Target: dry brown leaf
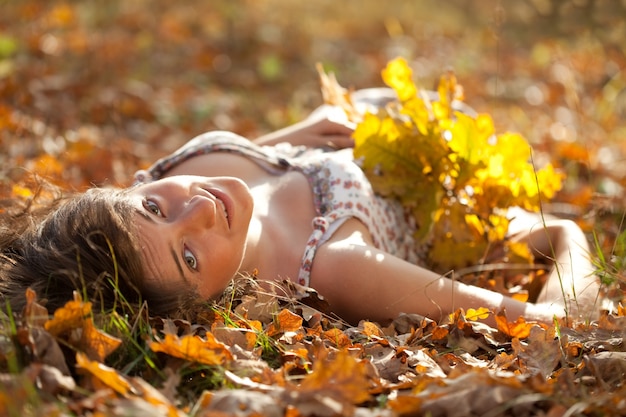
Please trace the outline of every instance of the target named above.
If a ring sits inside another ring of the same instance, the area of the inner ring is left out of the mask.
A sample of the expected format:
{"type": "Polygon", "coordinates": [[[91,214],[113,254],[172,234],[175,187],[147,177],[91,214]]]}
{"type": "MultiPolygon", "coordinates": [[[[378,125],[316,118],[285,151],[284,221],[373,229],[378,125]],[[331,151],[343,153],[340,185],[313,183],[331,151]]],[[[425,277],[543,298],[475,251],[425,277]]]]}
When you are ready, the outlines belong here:
{"type": "Polygon", "coordinates": [[[35,326],[42,327],[48,319],[48,310],[40,304],[38,303],[36,294],[31,288],[27,288],[25,296],[26,300],[26,304],[24,308],[23,315],[26,319],[27,323],[31,326],[35,326]]]}
{"type": "Polygon", "coordinates": [[[283,309],[276,315],[273,321],[270,325],[266,330],[267,335],[271,337],[281,333],[292,332],[296,332],[302,328],[303,321],[302,317],[286,309],[283,309]]]}
{"type": "Polygon", "coordinates": [[[345,349],[337,352],[336,356],[331,360],[327,354],[322,357],[318,357],[314,365],[313,372],[305,377],[298,388],[298,392],[302,394],[328,396],[349,404],[358,404],[366,401],[370,398],[369,389],[371,385],[367,363],[356,359],[345,349]]]}
{"type": "Polygon", "coordinates": [[[209,365],[220,365],[234,358],[226,346],[222,343],[217,341],[212,333],[207,333],[204,338],[193,335],[187,335],[180,337],[170,334],[166,334],[163,341],[154,341],[149,344],[151,350],[155,352],[161,352],[171,356],[187,360],[193,362],[209,365]]]}
{"type": "Polygon", "coordinates": [[[385,336],[384,335],[382,331],[378,325],[369,321],[363,321],[359,324],[361,325],[363,329],[363,334],[369,337],[381,338],[385,336]]]}
{"type": "Polygon", "coordinates": [[[338,348],[347,348],[352,346],[352,342],[348,336],[343,332],[336,328],[334,328],[323,332],[322,335],[323,339],[327,340],[331,342],[338,348]]]}
{"type": "Polygon", "coordinates": [[[561,359],[560,341],[555,338],[554,332],[546,330],[538,326],[533,326],[530,330],[528,341],[522,342],[517,338],[512,339],[512,346],[516,354],[524,363],[527,369],[525,373],[532,375],[538,373],[544,378],[548,378],[559,363],[561,359]]]}
{"type": "Polygon", "coordinates": [[[43,364],[48,365],[57,369],[64,375],[70,375],[70,371],[68,367],[63,353],[57,341],[47,332],[40,328],[31,328],[29,329],[22,329],[28,334],[28,340],[33,356],[34,360],[43,364]]]}

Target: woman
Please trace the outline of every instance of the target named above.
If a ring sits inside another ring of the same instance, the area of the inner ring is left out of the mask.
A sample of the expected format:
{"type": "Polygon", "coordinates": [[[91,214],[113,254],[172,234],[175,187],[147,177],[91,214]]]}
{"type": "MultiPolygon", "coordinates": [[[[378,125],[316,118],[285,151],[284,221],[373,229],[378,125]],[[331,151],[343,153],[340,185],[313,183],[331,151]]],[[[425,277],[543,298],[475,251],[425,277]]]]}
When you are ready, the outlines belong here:
{"type": "Polygon", "coordinates": [[[147,300],[153,313],[169,313],[192,302],[217,297],[238,273],[252,273],[264,281],[289,279],[312,287],[327,299],[335,313],[351,322],[365,319],[386,322],[402,312],[417,313],[437,320],[457,308],[505,308],[509,317],[551,321],[552,317],[591,312],[599,289],[588,258],[588,249],[584,235],[574,223],[564,220],[533,221],[523,224],[511,223],[516,232],[512,239],[526,240],[538,256],[549,258],[555,254],[555,265],[535,304],[520,302],[485,289],[459,283],[418,266],[411,224],[399,204],[376,196],[362,171],[352,160],[350,135],[353,127],[344,119],[332,117],[332,111],[319,110],[308,119],[252,142],[228,132],[212,132],[197,137],[169,156],[158,161],[149,170],[136,173],[136,184],[127,190],[93,190],[38,213],[3,215],[1,293],[18,308],[26,287],[32,287],[53,306],[59,306],[76,288],[104,306],[123,297],[129,303],[147,300]],[[19,220],[20,225],[8,234],[8,227],[19,220]]]}

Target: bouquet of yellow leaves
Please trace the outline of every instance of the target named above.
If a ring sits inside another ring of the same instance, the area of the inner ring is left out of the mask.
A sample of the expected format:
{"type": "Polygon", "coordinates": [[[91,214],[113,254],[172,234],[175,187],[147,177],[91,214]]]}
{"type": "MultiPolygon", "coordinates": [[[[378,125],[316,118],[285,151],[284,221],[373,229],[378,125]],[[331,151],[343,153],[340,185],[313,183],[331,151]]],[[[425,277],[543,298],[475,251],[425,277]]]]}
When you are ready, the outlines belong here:
{"type": "MultiPolygon", "coordinates": [[[[414,237],[423,250],[426,262],[435,270],[443,272],[478,264],[487,256],[490,247],[502,245],[519,258],[532,262],[532,257],[527,246],[505,242],[508,226],[507,209],[516,206],[532,211],[538,211],[541,202],[552,198],[562,185],[563,175],[555,171],[551,164],[538,170],[532,165],[530,144],[518,133],[496,134],[492,118],[488,114],[468,115],[454,109],[453,103],[462,99],[461,89],[453,73],[449,71],[441,76],[435,100],[414,83],[412,71],[404,59],[399,58],[390,62],[382,72],[383,81],[396,92],[397,99],[374,113],[370,112],[358,116],[354,148],[355,159],[362,161],[362,167],[377,193],[383,196],[398,199],[415,220],[418,227],[414,237]]],[[[326,101],[343,107],[352,119],[357,114],[345,89],[341,88],[334,78],[321,72],[322,88],[326,101]]]]}

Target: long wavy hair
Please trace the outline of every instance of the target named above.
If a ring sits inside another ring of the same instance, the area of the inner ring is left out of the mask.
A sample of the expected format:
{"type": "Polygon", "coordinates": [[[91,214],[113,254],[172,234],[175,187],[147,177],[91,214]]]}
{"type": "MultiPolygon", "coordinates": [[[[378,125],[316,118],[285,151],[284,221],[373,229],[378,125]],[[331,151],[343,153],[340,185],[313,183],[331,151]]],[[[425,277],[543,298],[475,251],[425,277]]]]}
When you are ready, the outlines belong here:
{"type": "Polygon", "coordinates": [[[24,308],[26,288],[33,289],[51,312],[73,298],[73,292],[77,291],[101,310],[135,308],[147,301],[151,314],[166,315],[176,312],[194,298],[191,289],[180,291],[146,285],[147,279],[140,249],[133,226],[135,210],[125,189],[95,188],[79,194],[61,195],[59,189],[50,190],[52,186],[48,184],[44,187],[47,192],[39,192],[34,198],[27,201],[3,200],[0,206],[0,309],[4,309],[8,301],[14,312],[24,308]]]}

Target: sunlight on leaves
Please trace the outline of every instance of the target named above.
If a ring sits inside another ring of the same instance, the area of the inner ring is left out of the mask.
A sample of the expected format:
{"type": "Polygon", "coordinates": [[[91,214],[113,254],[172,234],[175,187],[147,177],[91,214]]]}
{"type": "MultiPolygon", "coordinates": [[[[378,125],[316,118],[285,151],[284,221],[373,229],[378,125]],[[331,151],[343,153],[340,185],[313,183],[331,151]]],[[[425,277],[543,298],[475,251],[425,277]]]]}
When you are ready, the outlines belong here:
{"type": "Polygon", "coordinates": [[[452,71],[448,71],[440,77],[437,93],[438,100],[432,101],[415,84],[412,71],[405,59],[398,58],[389,62],[381,74],[383,81],[396,92],[399,100],[373,113],[364,114],[353,135],[355,141],[354,156],[359,161],[377,193],[398,199],[413,216],[417,227],[414,236],[431,263],[430,267],[440,272],[467,266],[483,258],[493,243],[504,241],[508,225],[506,211],[509,207],[518,206],[534,211],[539,210],[541,201],[548,201],[560,190],[564,176],[549,164],[539,169],[532,164],[530,144],[520,134],[508,132],[497,134],[491,117],[487,114],[469,115],[456,110],[453,104],[463,99],[463,91],[452,71]]]}

